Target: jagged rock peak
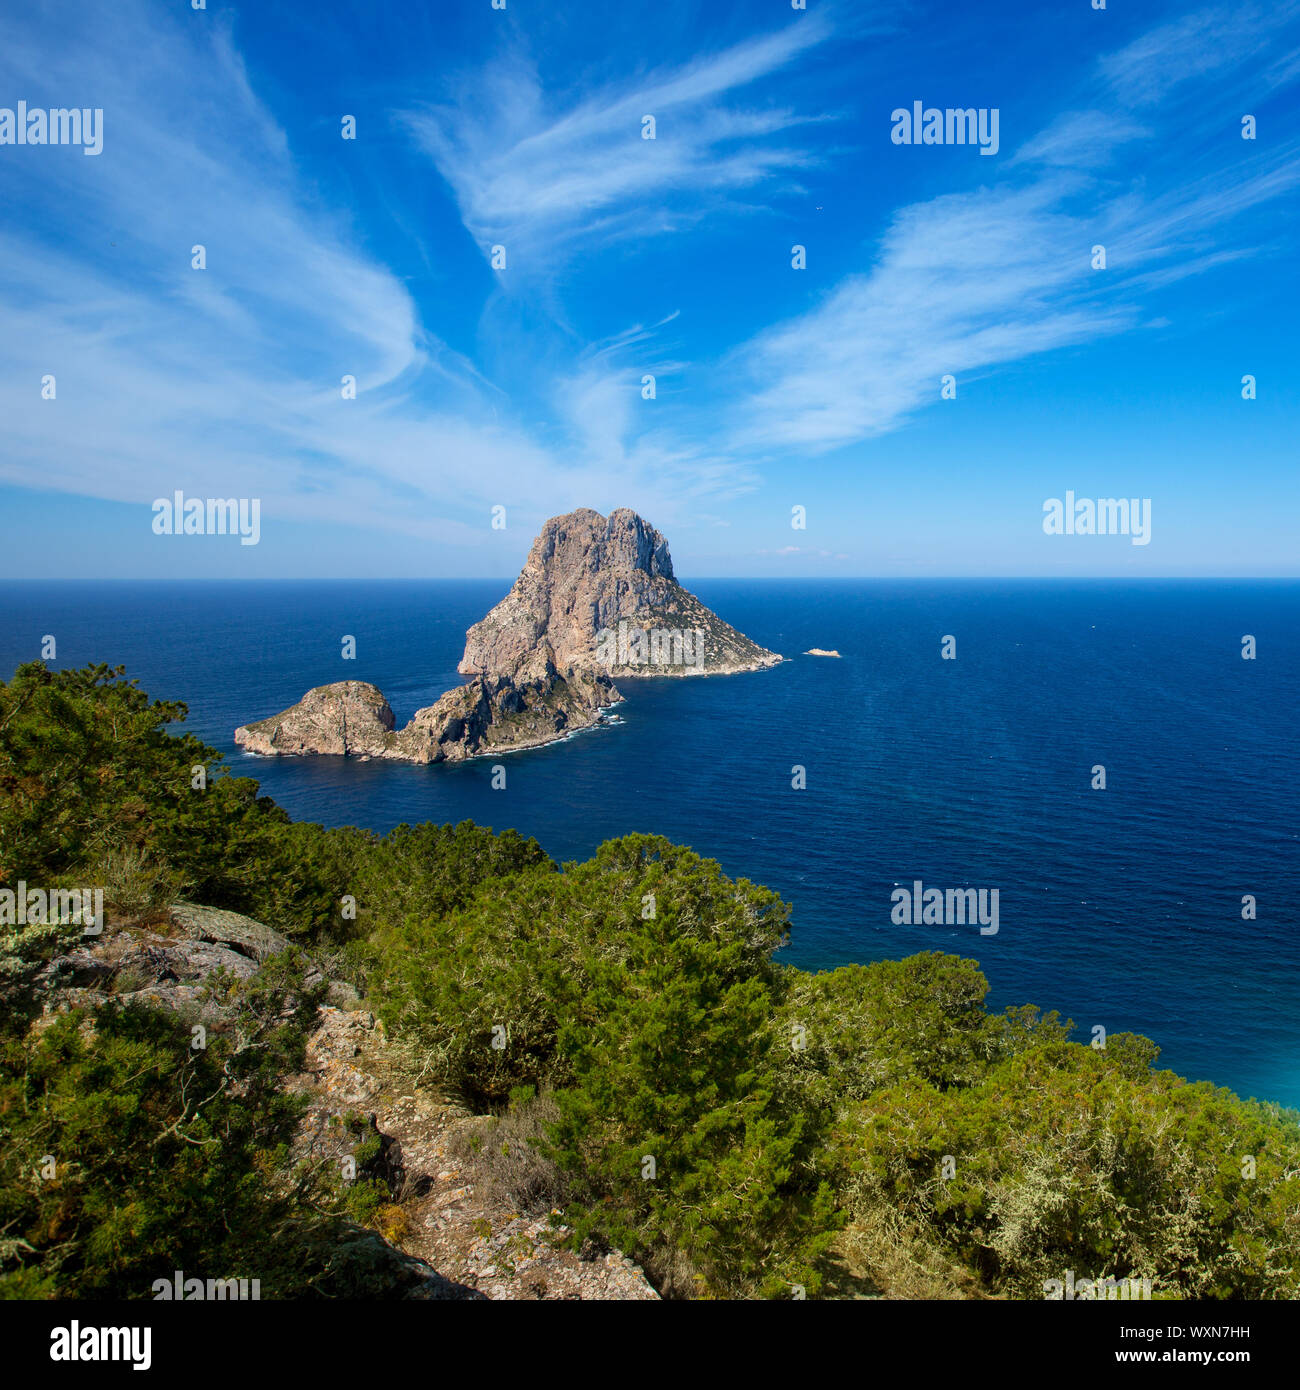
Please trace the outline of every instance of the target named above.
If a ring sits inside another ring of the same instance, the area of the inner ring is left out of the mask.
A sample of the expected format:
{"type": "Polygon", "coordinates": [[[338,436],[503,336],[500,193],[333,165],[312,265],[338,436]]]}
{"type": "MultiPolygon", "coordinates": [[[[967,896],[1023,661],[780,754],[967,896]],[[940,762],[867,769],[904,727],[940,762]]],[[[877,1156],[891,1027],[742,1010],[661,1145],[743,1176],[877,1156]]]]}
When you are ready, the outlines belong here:
{"type": "Polygon", "coordinates": [[[617,508],[607,518],[587,507],[546,521],[509,595],[469,631],[460,670],[464,674],[510,674],[541,652],[559,670],[603,668],[609,675],[700,674],[759,669],[781,660],[718,618],[676,580],[666,538],[651,524],[628,508],[617,508]]]}
{"type": "Polygon", "coordinates": [[[591,508],[579,508],[573,512],[552,518],[545,523],[530,552],[529,562],[536,557],[544,564],[557,556],[562,563],[578,552],[588,557],[591,569],[635,569],[656,577],[675,580],[667,539],[656,528],[629,508],[616,508],[607,519],[591,508]]]}

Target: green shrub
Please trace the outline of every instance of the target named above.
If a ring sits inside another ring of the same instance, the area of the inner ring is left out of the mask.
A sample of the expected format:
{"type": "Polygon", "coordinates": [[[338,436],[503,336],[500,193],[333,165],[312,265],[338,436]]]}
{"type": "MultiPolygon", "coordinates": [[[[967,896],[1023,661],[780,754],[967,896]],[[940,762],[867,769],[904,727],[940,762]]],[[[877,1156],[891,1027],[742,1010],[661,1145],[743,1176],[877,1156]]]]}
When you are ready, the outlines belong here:
{"type": "Polygon", "coordinates": [[[95,874],[114,887],[123,906],[136,910],[180,893],[197,902],[247,913],[291,935],[308,936],[339,921],[339,902],[357,854],[370,837],[363,831],[328,831],[313,825],[296,825],[251,779],[231,777],[217,766],[222,756],[190,734],[171,735],[167,726],[184,721],[187,707],[177,701],[152,701],[119,669],[100,664],[57,673],[36,661],[20,666],[10,682],[0,685],[0,882],[49,886],[95,874]]]}
{"type": "Polygon", "coordinates": [[[587,1198],[573,1209],[577,1240],[596,1231],[654,1259],[659,1249],[685,1251],[691,1268],[718,1290],[788,1292],[791,1282],[816,1283],[812,1259],[831,1223],[829,1196],[807,1178],[811,1132],[803,1117],[778,1104],[770,1023],[784,979],[770,958],[787,933],[788,909],[774,893],[747,882],[726,880],[716,864],[658,837],[636,835],[604,844],[589,863],[527,869],[506,882],[492,880],[458,912],[403,921],[382,932],[372,989],[389,1025],[416,1037],[441,1076],[481,1103],[501,1103],[519,1085],[548,1086],[559,1115],[549,1132],[551,1156],[575,1174],[587,1198]],[[643,1179],[646,1158],[653,1158],[657,1176],[643,1179]]]}
{"type": "Polygon", "coordinates": [[[287,1152],[300,1109],[283,1088],[284,1076],[302,1064],[303,1031],[320,998],[295,975],[301,964],[281,958],[275,970],[240,987],[235,1021],[228,1032],[210,1032],[206,1049],[194,1050],[186,1020],[153,1008],[108,1001],[95,1010],[75,1009],[24,1036],[0,1038],[0,1267],[0,1297],[151,1297],[151,1282],[180,1270],[199,1276],[259,1278],[266,1297],[306,1293],[321,1260],[308,1252],[313,1241],[326,1241],[330,1220],[316,1207],[327,1195],[311,1174],[291,1168],[287,1152]]]}
{"type": "Polygon", "coordinates": [[[973,1086],[943,1090],[918,1077],[872,1096],[849,1111],[839,1138],[846,1196],[856,1212],[886,1204],[931,1233],[993,1289],[1026,1298],[1042,1298],[1044,1282],[1074,1270],[1078,1277],[1150,1278],[1156,1295],[1192,1298],[1295,1298],[1300,1289],[1300,1193],[1286,1175],[1300,1166],[1300,1135],[1293,1115],[1240,1099],[1206,1083],[1189,1084],[1169,1072],[1135,1071],[1151,1044],[1122,1034],[1112,1036],[1105,1051],[1054,1040],[997,1063],[973,1086]],[[945,1155],[956,1165],[952,1178],[942,1173],[945,1155]]]}

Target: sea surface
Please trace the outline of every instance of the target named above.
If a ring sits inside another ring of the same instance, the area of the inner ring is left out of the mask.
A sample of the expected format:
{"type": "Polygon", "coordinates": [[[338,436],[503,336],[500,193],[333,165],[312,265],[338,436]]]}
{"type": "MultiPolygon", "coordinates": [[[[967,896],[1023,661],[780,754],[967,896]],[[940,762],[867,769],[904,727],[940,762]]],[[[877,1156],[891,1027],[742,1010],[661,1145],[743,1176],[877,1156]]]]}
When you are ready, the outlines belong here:
{"type": "Polygon", "coordinates": [[[659,832],[782,894],[794,907],[789,962],[814,969],[938,948],[978,959],[991,984],[990,1005],[1031,1002],[1072,1017],[1086,1042],[1094,1025],[1149,1034],[1162,1048],[1161,1066],[1300,1108],[1300,745],[1294,724],[1300,679],[1300,584],[1292,582],[687,581],[722,618],[790,659],[773,670],[720,678],[624,680],[620,721],[542,749],[456,765],[422,767],[342,758],[260,759],[234,748],[235,726],[285,709],[313,685],[354,677],[382,688],[400,723],[453,685],[466,631],[510,586],[504,581],[11,583],[0,586],[0,678],[56,637],[58,666],[123,663],[151,695],[187,701],[189,726],[298,818],[385,830],[401,822],[472,820],[533,835],[557,861],[586,858],[603,839],[633,831],[659,832]],[[999,889],[998,934],[981,935],[977,926],[900,926],[891,922],[892,891],[920,879],[926,887],[999,889]],[[1257,638],[1257,660],[1241,659],[1243,634],[1257,638]],[[507,767],[506,788],[492,790],[491,764],[507,767]],[[802,656],[809,647],[838,648],[842,659],[802,656]],[[956,659],[940,659],[943,636],[956,637],[956,659]],[[356,637],[356,660],[341,659],[343,636],[356,637]],[[1242,919],[1244,894],[1256,897],[1257,919],[1242,919]],[[1092,789],[1094,764],[1106,768],[1106,789],[1092,789]]]}

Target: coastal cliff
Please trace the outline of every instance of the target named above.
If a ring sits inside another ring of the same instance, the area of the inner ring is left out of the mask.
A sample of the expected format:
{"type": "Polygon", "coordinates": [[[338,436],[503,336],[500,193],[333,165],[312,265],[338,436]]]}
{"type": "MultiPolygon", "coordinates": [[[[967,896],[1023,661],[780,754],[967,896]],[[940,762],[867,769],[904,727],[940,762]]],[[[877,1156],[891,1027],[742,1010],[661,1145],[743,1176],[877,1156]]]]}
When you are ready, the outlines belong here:
{"type": "Polygon", "coordinates": [[[277,715],[235,730],[235,743],[255,753],[292,755],[310,753],[345,755],[382,756],[394,745],[395,719],[386,699],[372,683],[351,680],[313,688],[294,706],[277,715]]]}
{"type": "Polygon", "coordinates": [[[495,751],[511,751],[542,745],[600,720],[604,709],[622,698],[606,676],[574,671],[561,675],[552,668],[536,679],[481,676],[444,694],[434,705],[418,710],[407,725],[396,731],[391,710],[377,686],[361,681],[340,682],[309,690],[300,702],[276,715],[236,729],[235,743],[250,752],[265,755],[338,754],[426,763],[457,761],[495,751]]]}
{"type": "Polygon", "coordinates": [[[614,676],[726,674],[778,665],[782,657],[759,646],[715,615],[676,580],[667,541],[660,532],[628,508],[615,509],[607,518],[586,507],[546,522],[509,594],[469,631],[460,670],[463,674],[509,670],[540,648],[548,647],[557,666],[595,666],[614,676]]]}
{"type": "Polygon", "coordinates": [[[419,711],[398,731],[390,706],[376,686],[363,681],[344,681],[314,688],[290,709],[235,730],[235,744],[260,755],[340,754],[431,763],[538,746],[601,721],[608,707],[622,700],[613,677],[729,674],[771,667],[783,660],[720,619],[676,580],[666,538],[631,509],[617,509],[607,518],[585,507],[546,522],[509,594],[469,631],[459,671],[472,678],[419,711]]]}

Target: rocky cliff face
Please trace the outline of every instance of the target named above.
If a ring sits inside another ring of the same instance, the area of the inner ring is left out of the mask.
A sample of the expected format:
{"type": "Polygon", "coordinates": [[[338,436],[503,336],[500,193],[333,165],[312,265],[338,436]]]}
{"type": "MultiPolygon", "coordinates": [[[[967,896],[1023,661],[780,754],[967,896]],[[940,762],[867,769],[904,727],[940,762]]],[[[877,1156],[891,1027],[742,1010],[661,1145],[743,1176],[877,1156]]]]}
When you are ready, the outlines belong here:
{"type": "Polygon", "coordinates": [[[484,754],[540,746],[600,720],[603,709],[623,699],[606,675],[583,671],[558,672],[551,665],[534,677],[481,676],[444,694],[435,704],[419,710],[405,727],[395,731],[392,712],[380,691],[369,683],[353,681],[315,688],[288,710],[235,730],[235,743],[248,751],[265,755],[342,754],[425,763],[457,761],[484,754]]]}
{"type": "Polygon", "coordinates": [[[666,538],[630,509],[618,509],[606,518],[587,508],[547,521],[510,593],[469,631],[459,670],[472,679],[418,712],[398,731],[390,707],[377,687],[361,681],[339,682],[310,690],[296,706],[235,731],[236,744],[259,754],[347,754],[430,763],[536,746],[599,722],[606,708],[622,699],[613,677],[720,674],[763,669],[782,660],[718,618],[675,579],[666,538]]]}
{"type": "Polygon", "coordinates": [[[676,580],[666,538],[640,516],[623,507],[606,518],[587,508],[547,521],[509,595],[468,632],[461,673],[508,672],[534,652],[547,648],[556,667],[589,667],[614,676],[715,674],[760,669],[782,660],[718,618],[676,580]]]}
{"type": "Polygon", "coordinates": [[[394,717],[388,702],[374,685],[359,681],[344,681],[311,689],[297,705],[274,716],[235,730],[235,742],[255,753],[291,755],[309,753],[384,756],[393,741],[394,717]]]}

